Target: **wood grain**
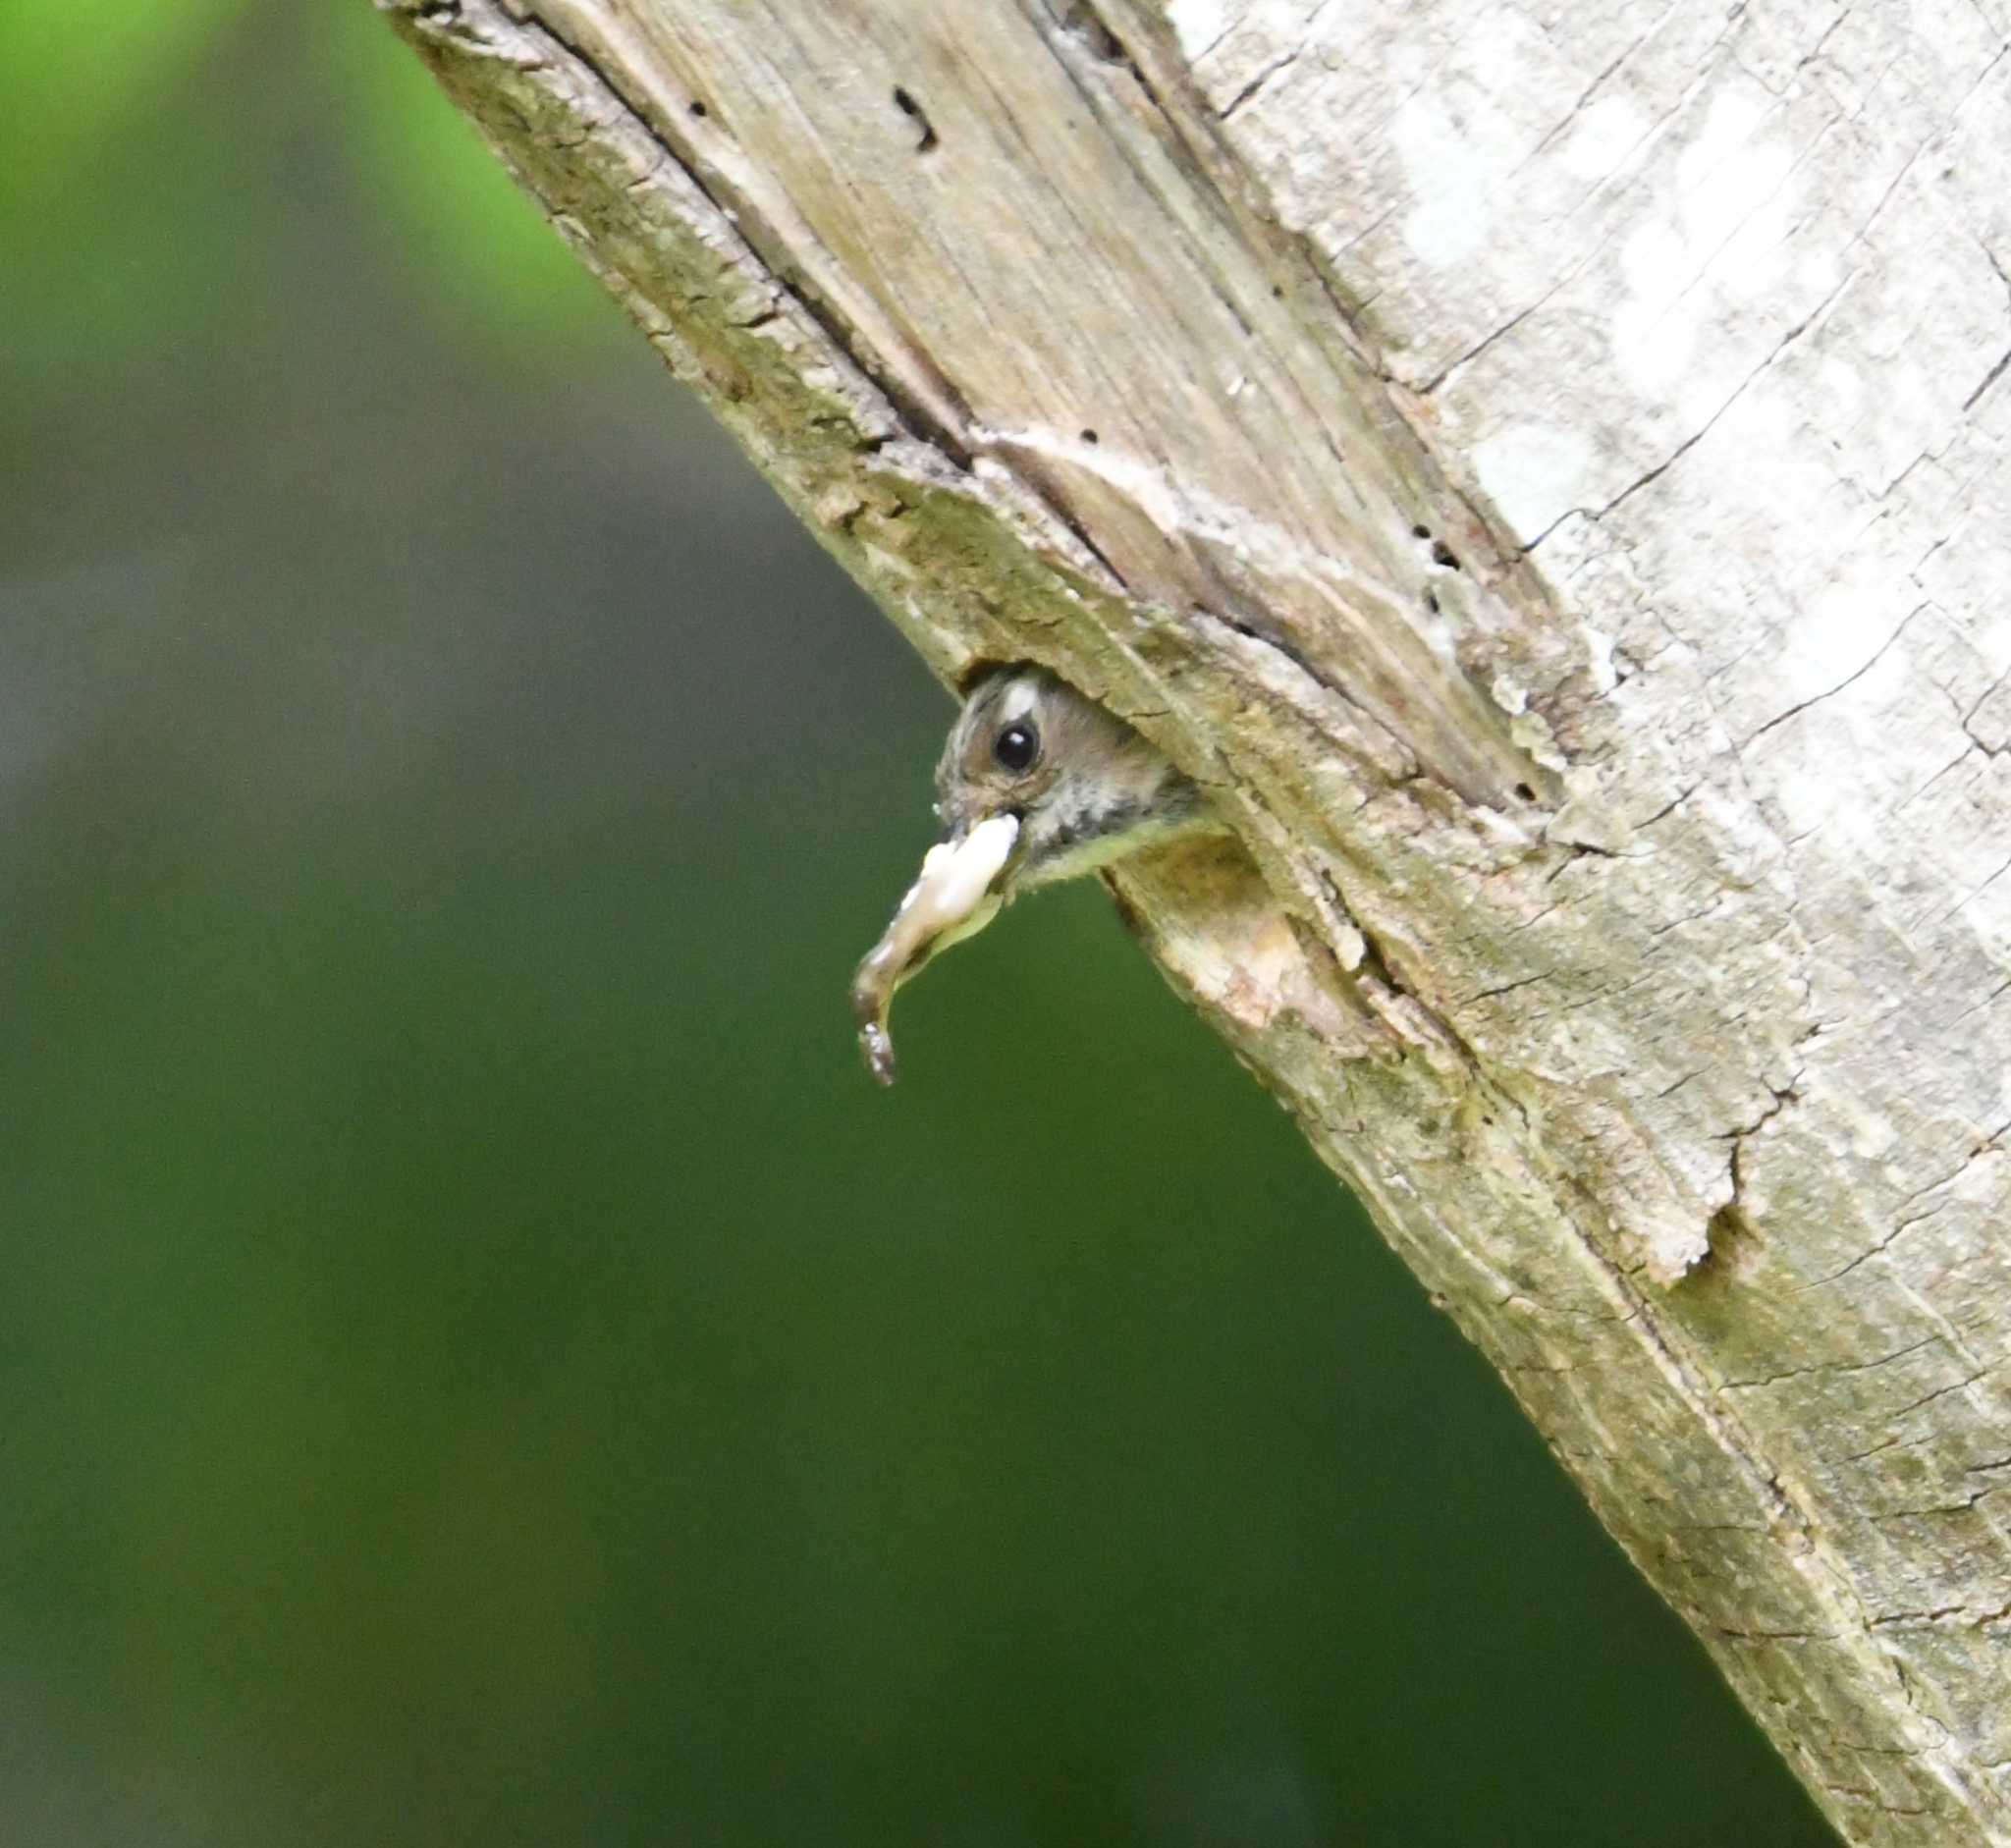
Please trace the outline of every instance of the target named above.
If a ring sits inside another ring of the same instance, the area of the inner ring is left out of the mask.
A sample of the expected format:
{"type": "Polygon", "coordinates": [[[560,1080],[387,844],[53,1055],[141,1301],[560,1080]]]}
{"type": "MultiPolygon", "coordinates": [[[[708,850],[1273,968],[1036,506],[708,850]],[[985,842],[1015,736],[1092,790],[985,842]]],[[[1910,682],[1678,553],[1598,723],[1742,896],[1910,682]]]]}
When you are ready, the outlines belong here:
{"type": "Polygon", "coordinates": [[[1041,660],[1133,720],[1213,791],[1241,843],[1178,851],[1116,877],[1148,949],[1270,1088],[1505,1379],[1644,1573],[1685,1615],[1849,1840],[1872,1845],[2011,1841],[2011,1426],[2002,1375],[2011,1332],[2004,1135],[2011,1127],[2011,639],[2004,432],[2011,409],[2011,26],[2000,0],[1958,6],[1604,4],[1536,11],[1470,0],[1383,5],[722,0],[394,1],[393,18],[659,348],[950,683],[985,660],[1041,660]]]}

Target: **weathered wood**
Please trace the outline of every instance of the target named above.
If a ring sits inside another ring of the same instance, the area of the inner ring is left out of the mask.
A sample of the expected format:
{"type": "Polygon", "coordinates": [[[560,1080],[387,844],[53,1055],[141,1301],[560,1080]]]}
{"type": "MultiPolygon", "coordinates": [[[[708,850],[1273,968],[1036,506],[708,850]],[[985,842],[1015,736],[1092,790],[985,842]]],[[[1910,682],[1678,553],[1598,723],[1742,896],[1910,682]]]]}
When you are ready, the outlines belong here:
{"type": "Polygon", "coordinates": [[[383,0],[448,86],[653,340],[948,681],[987,659],[1042,660],[1125,714],[1213,790],[1243,844],[1177,851],[1114,880],[1150,950],[1272,1089],[1512,1387],[1644,1573],[1688,1618],[1849,1840],[1865,1844],[2011,1842],[2010,1253],[2000,1224],[2011,1174],[2011,637],[2004,434],[2011,414],[2011,13],[2002,0],[1894,8],[1626,0],[1535,12],[1474,0],[1176,0],[1164,14],[1138,0],[383,0]]]}

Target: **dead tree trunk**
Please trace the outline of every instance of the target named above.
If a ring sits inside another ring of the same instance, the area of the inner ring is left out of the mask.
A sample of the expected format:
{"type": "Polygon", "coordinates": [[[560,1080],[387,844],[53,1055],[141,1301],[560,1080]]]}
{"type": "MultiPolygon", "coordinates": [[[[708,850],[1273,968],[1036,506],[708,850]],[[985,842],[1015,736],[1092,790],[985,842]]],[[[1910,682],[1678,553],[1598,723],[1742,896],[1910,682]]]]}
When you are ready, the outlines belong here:
{"type": "Polygon", "coordinates": [[[1468,0],[382,0],[584,258],[947,681],[986,659],[1044,661],[1131,719],[1214,791],[1241,841],[1144,863],[1114,882],[1152,953],[1272,1089],[1512,1387],[1644,1573],[1686,1616],[1848,1838],[1864,1845],[2011,1842],[2011,1250],[1999,1225],[2011,1180],[2011,69],[2007,0],[1853,10],[1841,0],[1643,0],[1528,10],[1468,0]]]}

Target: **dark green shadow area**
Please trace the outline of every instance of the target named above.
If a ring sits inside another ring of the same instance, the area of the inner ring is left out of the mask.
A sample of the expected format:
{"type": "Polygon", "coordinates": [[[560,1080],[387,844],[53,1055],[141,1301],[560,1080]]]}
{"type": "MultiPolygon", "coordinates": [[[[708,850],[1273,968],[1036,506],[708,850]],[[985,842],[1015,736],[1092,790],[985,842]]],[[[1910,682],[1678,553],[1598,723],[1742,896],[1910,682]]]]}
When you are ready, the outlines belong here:
{"type": "Polygon", "coordinates": [[[117,84],[52,6],[0,15],[13,89],[37,30],[90,134],[50,140],[0,191],[0,268],[17,286],[0,371],[0,1779],[9,1844],[225,1848],[533,1843],[1310,1848],[1311,1844],[1815,1848],[1827,1834],[1687,1636],[1637,1582],[1505,1397],[1268,1102],[1162,987],[1094,889],[1031,900],[902,998],[903,1085],[880,1094],[856,1065],[843,988],[927,841],[927,773],[950,709],[913,661],[574,270],[369,11],[218,1],[171,22],[135,7],[117,84]]]}

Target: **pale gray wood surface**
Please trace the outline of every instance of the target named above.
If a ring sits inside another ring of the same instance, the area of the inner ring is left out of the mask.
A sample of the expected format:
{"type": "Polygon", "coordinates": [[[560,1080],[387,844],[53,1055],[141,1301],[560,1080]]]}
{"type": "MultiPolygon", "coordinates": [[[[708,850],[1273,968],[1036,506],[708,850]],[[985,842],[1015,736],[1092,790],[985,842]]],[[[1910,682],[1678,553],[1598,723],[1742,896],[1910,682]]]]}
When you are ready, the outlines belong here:
{"type": "Polygon", "coordinates": [[[1647,1577],[1683,1612],[1847,1838],[1864,1844],[2011,1842],[2010,1254],[2003,1229],[2011,1090],[2011,530],[2004,443],[2011,408],[2011,6],[1612,1],[1527,9],[1484,0],[385,0],[395,18],[578,249],[947,680],[986,658],[1044,660],[1129,717],[1213,789],[1244,845],[1179,851],[1114,881],[1148,947],[1370,1205],[1386,1234],[1495,1363],[1647,1577]]]}

